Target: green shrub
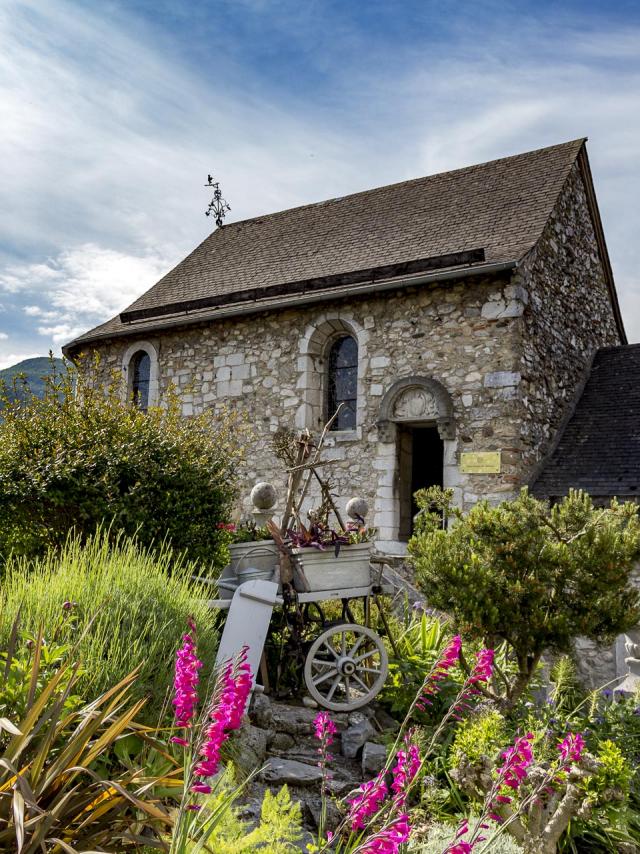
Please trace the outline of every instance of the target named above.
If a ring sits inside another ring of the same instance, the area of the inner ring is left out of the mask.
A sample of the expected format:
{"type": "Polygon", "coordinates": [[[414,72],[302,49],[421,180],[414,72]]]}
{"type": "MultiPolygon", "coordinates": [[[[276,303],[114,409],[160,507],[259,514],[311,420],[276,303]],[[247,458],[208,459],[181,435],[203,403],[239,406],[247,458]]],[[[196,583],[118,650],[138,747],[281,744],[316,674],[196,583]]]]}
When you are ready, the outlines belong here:
{"type": "Polygon", "coordinates": [[[640,617],[639,594],[631,583],[631,574],[640,554],[640,523],[637,504],[612,502],[608,508],[596,508],[587,494],[574,491],[553,507],[530,496],[525,488],[517,499],[494,506],[482,500],[465,515],[450,506],[448,493],[432,490],[420,490],[415,496],[422,511],[416,532],[409,545],[420,584],[429,605],[451,615],[458,630],[466,637],[495,646],[500,639],[509,643],[518,673],[505,687],[505,705],[513,705],[527,687],[545,650],[562,653],[571,652],[577,635],[600,642],[608,641],[635,625],[640,617]],[[442,512],[450,512],[456,519],[448,529],[442,529],[442,512]]]}
{"type": "Polygon", "coordinates": [[[466,719],[457,730],[449,756],[450,767],[456,767],[465,760],[474,766],[481,764],[486,760],[494,760],[501,747],[507,742],[508,738],[506,723],[501,714],[495,710],[487,710],[475,716],[466,719]]]}
{"type": "Polygon", "coordinates": [[[23,558],[12,558],[8,561],[0,594],[0,648],[7,646],[16,613],[20,612],[20,623],[24,631],[35,635],[42,625],[45,640],[55,638],[60,643],[77,643],[82,669],[76,688],[85,696],[106,691],[139,665],[141,670],[134,686],[135,695],[150,695],[151,699],[145,710],[149,717],[156,716],[171,684],[174,655],[189,615],[193,616],[198,627],[198,641],[205,664],[214,661],[217,638],[213,613],[207,606],[205,592],[190,580],[194,567],[176,558],[167,546],[152,553],[121,536],[112,544],[105,533],[98,533],[83,544],[78,537],[69,540],[62,549],[30,562],[23,558]]]}
{"type": "Polygon", "coordinates": [[[114,533],[125,532],[149,548],[167,539],[175,550],[217,567],[227,561],[227,533],[217,525],[228,517],[235,494],[235,479],[239,457],[237,424],[231,416],[220,418],[209,410],[198,416],[184,419],[176,395],[167,392],[162,406],[144,413],[123,398],[121,379],[106,380],[99,364],[83,364],[78,375],[71,366],[46,378],[43,398],[31,395],[24,401],[6,401],[0,421],[0,556],[15,553],[31,556],[44,553],[49,546],[61,547],[71,529],[84,538],[103,525],[114,533]]]}

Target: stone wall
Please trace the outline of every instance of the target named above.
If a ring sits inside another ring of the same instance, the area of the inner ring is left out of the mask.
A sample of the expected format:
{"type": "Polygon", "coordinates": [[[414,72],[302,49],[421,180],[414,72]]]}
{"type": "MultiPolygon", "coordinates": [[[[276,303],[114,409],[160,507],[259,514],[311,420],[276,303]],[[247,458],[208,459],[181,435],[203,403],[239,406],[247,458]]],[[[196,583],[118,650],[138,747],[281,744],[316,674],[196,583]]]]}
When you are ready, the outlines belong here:
{"type": "MultiPolygon", "coordinates": [[[[385,394],[402,378],[415,377],[436,380],[450,399],[453,425],[445,446],[446,483],[454,488],[458,502],[469,507],[479,496],[506,497],[527,477],[520,464],[522,407],[516,396],[520,356],[519,319],[525,306],[509,279],[470,278],[448,286],[412,288],[336,303],[229,319],[144,338],[157,351],[159,399],[171,383],[178,390],[186,417],[207,407],[231,406],[246,413],[254,431],[244,474],[248,492],[253,481],[271,480],[283,496],[285,479],[272,454],[269,440],[280,425],[317,429],[322,425],[322,385],[324,378],[324,346],[334,333],[347,330],[356,336],[359,348],[358,429],[333,433],[328,441],[332,475],[342,503],[354,494],[362,494],[376,510],[376,519],[368,520],[381,528],[383,540],[394,540],[394,504],[397,488],[396,449],[391,437],[379,435],[378,423],[385,394]],[[503,450],[503,472],[498,475],[461,475],[457,466],[461,450],[503,450]],[[496,317],[495,305],[509,306],[496,317]]],[[[131,355],[134,343],[128,338],[99,345],[105,371],[122,370],[125,353],[131,355]]]]}
{"type": "Polygon", "coordinates": [[[536,246],[522,264],[516,279],[526,294],[527,308],[523,315],[523,347],[521,365],[518,369],[522,373],[521,395],[526,404],[521,434],[525,464],[530,465],[547,453],[564,418],[571,410],[597,348],[620,343],[579,166],[575,163],[556,205],[536,246]]]}

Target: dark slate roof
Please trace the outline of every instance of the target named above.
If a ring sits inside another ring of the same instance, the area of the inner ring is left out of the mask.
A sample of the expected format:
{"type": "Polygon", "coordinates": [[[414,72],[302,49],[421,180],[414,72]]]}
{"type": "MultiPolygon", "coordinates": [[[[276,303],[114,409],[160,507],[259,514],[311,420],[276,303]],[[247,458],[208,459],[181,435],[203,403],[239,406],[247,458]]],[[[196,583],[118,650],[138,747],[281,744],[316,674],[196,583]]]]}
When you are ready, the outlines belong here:
{"type": "Polygon", "coordinates": [[[584,489],[594,496],[607,497],[640,497],[640,344],[602,348],[596,354],[587,383],[574,411],[557,445],[532,488],[534,494],[546,497],[555,497],[567,494],[570,488],[584,489]]]}
{"type": "MultiPolygon", "coordinates": [[[[585,142],[578,140],[461,169],[391,185],[335,199],[228,224],[216,230],[168,274],[117,317],[75,340],[68,349],[96,338],[129,333],[132,326],[141,331],[154,328],[159,317],[186,310],[188,303],[195,312],[194,320],[215,316],[214,305],[254,297],[262,302],[279,289],[302,287],[305,282],[344,277],[346,282],[357,280],[356,270],[374,278],[372,271],[392,265],[418,265],[421,260],[484,249],[484,262],[465,260],[461,267],[520,260],[537,242],[571,167],[585,142]]],[[[456,268],[455,258],[439,265],[456,268]]]]}

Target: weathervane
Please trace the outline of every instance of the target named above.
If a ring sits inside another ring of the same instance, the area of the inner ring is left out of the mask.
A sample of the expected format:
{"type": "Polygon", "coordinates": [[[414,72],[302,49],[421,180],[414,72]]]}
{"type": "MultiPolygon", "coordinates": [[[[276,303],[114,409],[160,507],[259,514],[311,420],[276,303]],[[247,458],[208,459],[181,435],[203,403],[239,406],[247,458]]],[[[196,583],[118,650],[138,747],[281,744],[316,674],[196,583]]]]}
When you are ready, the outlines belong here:
{"type": "Polygon", "coordinates": [[[229,204],[222,198],[222,194],[218,182],[213,181],[212,177],[209,173],[207,184],[203,186],[214,187],[214,192],[213,197],[206,212],[206,216],[215,215],[216,226],[221,227],[227,211],[231,210],[229,204]]]}

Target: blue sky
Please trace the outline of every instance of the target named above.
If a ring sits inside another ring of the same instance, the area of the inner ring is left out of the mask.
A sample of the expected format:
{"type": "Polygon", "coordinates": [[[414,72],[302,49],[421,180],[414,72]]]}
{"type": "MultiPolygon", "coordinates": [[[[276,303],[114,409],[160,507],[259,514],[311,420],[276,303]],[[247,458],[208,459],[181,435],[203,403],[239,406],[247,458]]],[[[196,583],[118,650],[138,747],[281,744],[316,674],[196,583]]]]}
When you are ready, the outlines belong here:
{"type": "Polygon", "coordinates": [[[640,4],[633,2],[536,3],[291,0],[95,0],[2,0],[0,20],[0,367],[58,348],[68,339],[120,311],[205,237],[212,223],[203,216],[209,196],[203,185],[208,171],[219,177],[236,219],[586,136],[609,247],[630,341],[640,341],[640,156],[640,4]]]}

